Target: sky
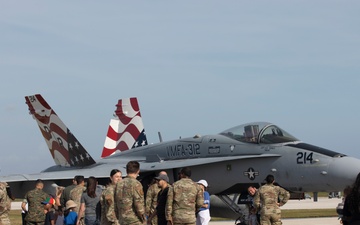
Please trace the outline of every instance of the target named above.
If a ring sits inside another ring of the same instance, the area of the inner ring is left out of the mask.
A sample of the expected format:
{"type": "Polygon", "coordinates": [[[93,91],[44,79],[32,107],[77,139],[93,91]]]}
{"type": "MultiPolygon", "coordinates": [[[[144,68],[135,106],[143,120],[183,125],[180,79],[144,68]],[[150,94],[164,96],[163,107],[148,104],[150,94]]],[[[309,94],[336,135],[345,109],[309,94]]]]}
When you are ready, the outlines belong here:
{"type": "Polygon", "coordinates": [[[132,97],[138,98],[147,137],[150,143],[157,143],[159,131],[164,141],[196,135],[215,134],[232,127],[249,122],[262,121],[274,123],[302,141],[359,158],[360,94],[360,1],[250,1],[236,0],[222,1],[205,0],[193,1],[26,1],[10,1],[0,0],[0,106],[0,175],[37,173],[55,164],[37,125],[28,112],[24,97],[28,95],[41,94],[95,160],[100,158],[107,130],[118,99],[132,97]]]}

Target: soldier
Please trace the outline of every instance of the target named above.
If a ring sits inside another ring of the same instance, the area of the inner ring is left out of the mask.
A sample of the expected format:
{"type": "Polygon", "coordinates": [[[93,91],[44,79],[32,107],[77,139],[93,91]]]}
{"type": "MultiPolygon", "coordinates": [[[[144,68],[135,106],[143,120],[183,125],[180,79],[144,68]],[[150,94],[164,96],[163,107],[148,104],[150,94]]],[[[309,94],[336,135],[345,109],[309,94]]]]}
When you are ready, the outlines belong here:
{"type": "Polygon", "coordinates": [[[289,192],[282,188],[278,186],[274,186],[274,175],[268,175],[265,180],[266,180],[266,184],[260,187],[256,193],[254,200],[254,204],[257,209],[260,209],[260,225],[282,225],[281,218],[281,213],[280,206],[284,205],[288,201],[290,196],[289,192]]]}
{"type": "Polygon", "coordinates": [[[120,225],[115,213],[114,206],[114,191],[116,183],[122,180],[122,175],[121,171],[117,169],[113,169],[110,173],[110,178],[111,182],[102,193],[100,201],[101,205],[101,224],[104,225],[120,225]]]}
{"type": "Polygon", "coordinates": [[[38,179],[35,184],[35,189],[31,190],[26,193],[25,198],[22,203],[21,207],[25,212],[26,210],[26,204],[28,204],[28,211],[26,216],[25,219],[27,225],[43,225],[45,221],[45,214],[43,205],[40,203],[45,201],[50,196],[42,190],[44,186],[43,181],[39,179],[38,179]]]}
{"type": "MultiPolygon", "coordinates": [[[[79,211],[81,203],[81,198],[82,194],[86,189],[84,185],[85,185],[85,181],[84,176],[77,176],[76,178],[77,186],[73,188],[70,192],[70,200],[72,200],[75,202],[76,206],[77,207],[73,210],[78,214],[76,215],[79,215],[79,211]]],[[[80,218],[80,225],[83,225],[84,223],[84,217],[80,218]]]]}
{"type": "Polygon", "coordinates": [[[126,225],[130,224],[135,225],[140,225],[146,222],[144,202],[144,196],[143,187],[141,183],[136,179],[139,174],[140,170],[140,164],[136,161],[131,161],[127,163],[126,168],[127,176],[116,184],[115,189],[114,197],[115,203],[115,212],[119,221],[120,225],[126,225]]]}
{"type": "Polygon", "coordinates": [[[4,182],[0,182],[0,225],[10,225],[9,212],[11,208],[11,200],[8,194],[7,190],[8,184],[4,182]]]}
{"type": "Polygon", "coordinates": [[[72,184],[66,187],[65,188],[62,193],[61,198],[61,204],[64,208],[66,203],[69,199],[70,201],[70,194],[71,190],[77,186],[77,180],[76,182],[77,176],[75,176],[72,181],[72,184]]]}
{"type": "MultiPolygon", "coordinates": [[[[154,215],[150,221],[148,221],[148,225],[149,223],[152,225],[157,225],[157,218],[156,214],[153,214],[154,211],[157,205],[157,196],[160,190],[159,186],[154,177],[154,180],[155,182],[151,184],[148,190],[147,190],[145,206],[146,205],[145,211],[147,216],[154,215]]],[[[159,176],[162,175],[167,175],[166,171],[161,171],[160,173],[159,171],[159,176]]]]}
{"type": "Polygon", "coordinates": [[[173,184],[173,188],[169,189],[166,205],[166,219],[170,224],[177,225],[184,224],[191,225],[195,225],[196,221],[196,212],[198,212],[204,201],[203,193],[199,185],[194,182],[190,179],[191,175],[191,170],[187,167],[181,169],[179,176],[180,180],[173,184]]]}

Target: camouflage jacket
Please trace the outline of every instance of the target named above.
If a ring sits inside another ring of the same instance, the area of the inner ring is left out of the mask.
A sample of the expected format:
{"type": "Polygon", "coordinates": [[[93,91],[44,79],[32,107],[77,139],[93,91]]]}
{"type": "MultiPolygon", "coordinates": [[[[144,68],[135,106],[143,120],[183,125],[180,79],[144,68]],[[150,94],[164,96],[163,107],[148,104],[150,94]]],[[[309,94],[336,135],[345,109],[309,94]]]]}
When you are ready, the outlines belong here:
{"type": "Polygon", "coordinates": [[[119,223],[116,217],[114,206],[114,195],[115,185],[111,184],[102,192],[102,194],[100,199],[101,209],[101,224],[104,225],[119,225],[119,223]]]}
{"type": "Polygon", "coordinates": [[[31,190],[26,193],[24,201],[28,204],[28,212],[25,218],[26,221],[35,222],[44,222],[45,220],[44,205],[40,203],[44,201],[45,201],[47,197],[51,197],[49,195],[42,190],[38,189],[34,188],[36,189],[31,190]]]}
{"type": "Polygon", "coordinates": [[[0,182],[0,216],[8,214],[11,208],[11,200],[7,193],[6,186],[7,188],[7,183],[3,182],[0,182]]]}
{"type": "Polygon", "coordinates": [[[78,215],[79,213],[79,212],[81,201],[81,197],[83,193],[86,189],[87,188],[81,185],[78,185],[70,191],[70,199],[74,201],[77,205],[77,206],[74,210],[78,215]]]}
{"type": "Polygon", "coordinates": [[[146,221],[145,217],[144,196],[142,184],[134,178],[130,177],[127,177],[120,181],[116,184],[114,197],[115,203],[115,212],[120,224],[122,225],[133,224],[142,224],[146,221]]]}
{"type": "Polygon", "coordinates": [[[157,203],[157,197],[158,193],[161,189],[159,188],[157,183],[151,184],[147,191],[146,198],[146,207],[145,211],[147,215],[149,215],[154,212],[155,207],[156,209],[157,203]]]}
{"type": "MultiPolygon", "coordinates": [[[[145,205],[145,211],[147,216],[149,216],[154,212],[157,205],[157,197],[158,193],[161,189],[159,188],[157,183],[151,184],[147,191],[145,205]]],[[[158,216],[154,215],[151,220],[151,225],[158,225],[157,218],[157,217],[158,216]]],[[[148,223],[149,225],[149,220],[148,223]]]]}
{"type": "Polygon", "coordinates": [[[202,206],[204,201],[203,192],[199,185],[194,182],[188,178],[183,178],[178,181],[174,183],[172,188],[169,189],[167,199],[165,211],[166,217],[167,220],[171,220],[175,223],[196,223],[196,213],[200,208],[202,206]]]}
{"type": "Polygon", "coordinates": [[[71,199],[70,197],[70,193],[72,189],[76,187],[76,185],[74,184],[72,184],[66,187],[65,188],[62,193],[60,201],[62,202],[60,202],[62,206],[65,206],[67,201],[71,199]]]}
{"type": "Polygon", "coordinates": [[[261,186],[256,193],[254,199],[254,204],[257,209],[261,208],[262,212],[266,213],[269,212],[269,213],[274,212],[278,212],[279,206],[285,205],[288,200],[289,200],[290,194],[289,192],[282,188],[278,186],[276,186],[272,184],[266,184],[262,186],[261,186]]]}

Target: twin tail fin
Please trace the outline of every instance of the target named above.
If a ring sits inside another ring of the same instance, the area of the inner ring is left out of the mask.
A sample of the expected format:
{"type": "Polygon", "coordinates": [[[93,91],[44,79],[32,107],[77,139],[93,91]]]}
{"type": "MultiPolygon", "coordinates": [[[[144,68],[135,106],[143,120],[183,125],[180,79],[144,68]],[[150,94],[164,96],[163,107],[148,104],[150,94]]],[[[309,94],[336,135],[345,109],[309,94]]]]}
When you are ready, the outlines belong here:
{"type": "Polygon", "coordinates": [[[110,122],[101,157],[104,158],[114,154],[118,151],[122,152],[131,149],[141,146],[144,146],[148,144],[142,120],[138,103],[137,98],[133,97],[131,98],[121,99],[119,100],[114,114],[114,118],[110,120],[110,122]]]}
{"type": "Polygon", "coordinates": [[[36,121],[43,136],[45,140],[49,150],[56,164],[61,166],[68,167],[83,167],[95,164],[94,160],[67,127],[60,119],[55,112],[40,94],[28,96],[24,97],[29,108],[29,112],[33,117],[36,121]]]}

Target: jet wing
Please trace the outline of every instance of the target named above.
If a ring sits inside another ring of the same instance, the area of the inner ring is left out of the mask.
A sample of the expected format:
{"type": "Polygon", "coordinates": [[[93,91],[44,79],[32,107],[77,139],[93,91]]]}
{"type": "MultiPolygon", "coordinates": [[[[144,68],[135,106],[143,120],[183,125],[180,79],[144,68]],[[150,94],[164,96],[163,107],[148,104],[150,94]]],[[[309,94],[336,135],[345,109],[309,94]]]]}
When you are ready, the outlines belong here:
{"type": "MultiPolygon", "coordinates": [[[[56,180],[71,180],[76,175],[82,174],[85,177],[94,176],[98,178],[104,178],[109,176],[109,171],[116,167],[121,171],[123,175],[126,175],[126,162],[114,164],[106,164],[106,163],[93,166],[86,168],[63,170],[47,172],[43,172],[31,174],[19,174],[4,176],[0,176],[0,181],[5,182],[15,182],[30,181],[34,181],[38,179],[55,181],[56,180]]],[[[274,154],[262,154],[260,155],[246,155],[238,156],[216,157],[201,158],[187,159],[183,159],[164,161],[150,162],[144,161],[140,161],[140,166],[141,172],[146,172],[155,171],[192,166],[202,165],[214,163],[219,162],[230,161],[242,159],[259,158],[279,157],[282,155],[274,154]]]]}
{"type": "Polygon", "coordinates": [[[154,171],[170,169],[177,168],[185,167],[189,166],[189,167],[193,166],[202,165],[220,162],[237,160],[241,159],[262,158],[277,157],[281,157],[281,155],[277,154],[262,154],[260,155],[246,155],[238,156],[216,157],[198,158],[188,159],[190,158],[185,159],[171,160],[167,161],[153,162],[141,162],[141,167],[140,165],[141,172],[154,171]]]}
{"type": "Polygon", "coordinates": [[[82,175],[87,178],[88,177],[93,176],[97,178],[105,178],[109,177],[110,171],[115,168],[119,169],[125,176],[126,174],[126,163],[111,164],[107,164],[98,164],[97,165],[84,168],[79,168],[59,169],[57,172],[56,170],[30,174],[20,174],[4,176],[0,176],[0,181],[5,182],[14,182],[31,181],[35,181],[38,179],[55,181],[58,180],[71,180],[77,175],[82,175]]]}
{"type": "MultiPolygon", "coordinates": [[[[0,180],[3,182],[15,182],[32,181],[36,181],[37,179],[48,180],[65,180],[70,179],[70,180],[74,178],[74,176],[80,174],[86,176],[86,177],[90,176],[90,175],[87,176],[85,174],[83,170],[70,170],[68,171],[62,171],[48,172],[29,174],[19,174],[4,176],[0,176],[0,180]]],[[[91,175],[92,176],[94,176],[95,175],[91,175]]]]}

